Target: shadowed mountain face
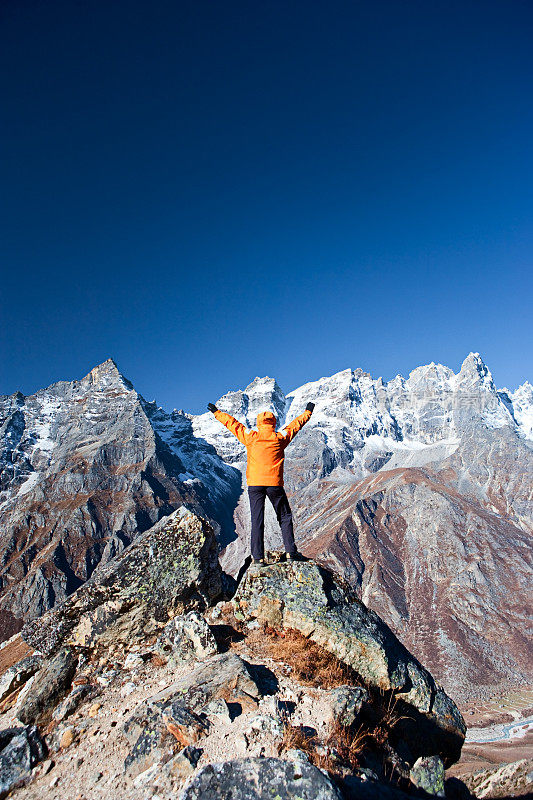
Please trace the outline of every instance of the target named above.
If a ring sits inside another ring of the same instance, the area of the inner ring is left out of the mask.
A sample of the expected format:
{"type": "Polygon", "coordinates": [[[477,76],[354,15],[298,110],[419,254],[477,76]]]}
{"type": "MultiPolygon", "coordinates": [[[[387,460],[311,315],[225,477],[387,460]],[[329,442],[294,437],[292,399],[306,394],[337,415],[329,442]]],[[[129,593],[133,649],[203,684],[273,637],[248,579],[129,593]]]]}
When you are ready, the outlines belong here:
{"type": "MultiPolygon", "coordinates": [[[[386,383],[358,370],[348,370],[303,386],[285,396],[273,378],[257,378],[243,391],[228,392],[216,405],[253,428],[258,411],[273,410],[281,426],[302,412],[309,400],[317,404],[312,418],[291,444],[286,453],[285,480],[295,514],[297,540],[302,550],[342,574],[410,649],[416,652],[448,690],[466,696],[502,683],[524,681],[531,664],[527,641],[527,606],[533,514],[533,388],[528,382],[513,393],[496,390],[489,371],[477,353],[468,355],[458,375],[442,365],[428,365],[386,383]]],[[[80,381],[58,383],[27,398],[20,394],[0,398],[0,500],[2,624],[5,637],[64,598],[91,574],[98,562],[108,560],[136,536],[183,502],[218,521],[223,568],[236,575],[248,549],[249,515],[244,488],[245,448],[209,414],[168,413],[139,396],[110,359],[80,381]]],[[[267,546],[282,546],[273,514],[267,509],[267,546]]]]}

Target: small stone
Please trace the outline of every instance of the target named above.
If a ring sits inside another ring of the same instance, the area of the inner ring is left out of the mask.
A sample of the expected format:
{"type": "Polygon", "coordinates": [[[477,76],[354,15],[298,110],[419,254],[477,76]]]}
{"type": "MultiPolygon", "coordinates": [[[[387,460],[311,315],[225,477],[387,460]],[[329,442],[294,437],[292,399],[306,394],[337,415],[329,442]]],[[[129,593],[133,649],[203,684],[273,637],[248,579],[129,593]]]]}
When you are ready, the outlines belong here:
{"type": "Polygon", "coordinates": [[[146,785],[152,782],[160,772],[160,763],[155,763],[142,772],[137,774],[132,783],[137,787],[141,786],[146,785]]]}
{"type": "Polygon", "coordinates": [[[210,615],[211,619],[215,620],[219,619],[222,613],[222,608],[225,604],[223,600],[222,602],[217,603],[210,611],[210,615]]]}
{"type": "Polygon", "coordinates": [[[159,709],[155,709],[144,703],[139,705],[134,713],[123,723],[122,732],[130,744],[130,748],[124,763],[124,769],[130,778],[134,778],[162,760],[168,752],[169,748],[172,752],[176,745],[168,734],[174,731],[167,731],[159,709]]]}
{"type": "Polygon", "coordinates": [[[301,762],[310,763],[308,754],[303,751],[299,749],[292,748],[283,752],[283,757],[288,760],[297,763],[301,762]]]}
{"type": "Polygon", "coordinates": [[[231,717],[229,707],[226,701],[221,698],[214,699],[206,705],[203,711],[209,720],[213,720],[211,719],[219,720],[226,723],[231,723],[231,717]]]}
{"type": "Polygon", "coordinates": [[[166,766],[167,773],[172,777],[178,779],[183,779],[189,777],[194,771],[203,752],[202,750],[193,746],[187,746],[169,761],[166,766]]]}
{"type": "Polygon", "coordinates": [[[236,753],[244,755],[246,752],[248,747],[248,743],[244,735],[241,734],[234,737],[233,742],[234,749],[236,753]]]}
{"type": "Polygon", "coordinates": [[[269,715],[263,714],[254,717],[250,722],[244,733],[248,737],[260,734],[267,734],[275,738],[283,736],[283,728],[281,720],[269,715]]]}
{"type": "Polygon", "coordinates": [[[54,761],[51,759],[46,759],[46,760],[42,762],[40,769],[40,774],[43,776],[49,773],[54,766],[54,761]]]}
{"type": "Polygon", "coordinates": [[[103,773],[99,771],[97,771],[92,774],[91,779],[92,783],[96,783],[103,777],[103,773]]]}
{"type": "Polygon", "coordinates": [[[59,744],[61,749],[65,749],[69,747],[73,742],[75,738],[75,729],[72,727],[67,727],[63,732],[60,739],[59,744]]]}
{"type": "Polygon", "coordinates": [[[91,691],[92,687],[88,684],[81,684],[74,687],[68,696],[57,706],[52,715],[53,719],[59,722],[64,720],[74,712],[91,691]]]}
{"type": "Polygon", "coordinates": [[[203,660],[217,653],[217,645],[213,633],[203,617],[193,610],[186,615],[173,618],[170,622],[165,625],[154,647],[156,653],[178,664],[194,660],[203,660]]]}
{"type": "Polygon", "coordinates": [[[109,686],[113,682],[114,678],[118,675],[118,670],[108,670],[101,675],[97,676],[96,680],[98,684],[105,688],[109,686]]]}
{"type": "Polygon", "coordinates": [[[102,706],[101,703],[97,702],[91,705],[88,711],[88,716],[92,718],[93,718],[97,717],[100,710],[102,706]]]}
{"type": "Polygon", "coordinates": [[[125,697],[129,695],[136,690],[137,687],[136,684],[130,681],[123,685],[120,691],[120,696],[125,697]]]}
{"type": "Polygon", "coordinates": [[[139,655],[135,653],[130,652],[127,657],[124,663],[124,668],[130,670],[138,669],[144,666],[144,662],[143,658],[139,655]]]}
{"type": "Polygon", "coordinates": [[[364,702],[368,701],[368,693],[363,687],[341,686],[328,691],[324,698],[328,708],[327,719],[329,723],[337,722],[346,727],[351,726],[355,721],[361,709],[364,702]]]}
{"type": "Polygon", "coordinates": [[[162,709],[162,718],[168,732],[171,733],[180,744],[185,747],[197,741],[200,737],[208,732],[209,727],[209,723],[192,712],[178,701],[171,703],[162,709]]]}
{"type": "Polygon", "coordinates": [[[50,788],[54,788],[58,784],[59,780],[59,775],[55,775],[50,782],[49,786],[50,788]]]}
{"type": "Polygon", "coordinates": [[[418,788],[422,789],[429,794],[441,797],[445,797],[444,784],[444,766],[440,757],[435,755],[430,757],[422,757],[417,760],[410,771],[411,782],[418,788]]]}

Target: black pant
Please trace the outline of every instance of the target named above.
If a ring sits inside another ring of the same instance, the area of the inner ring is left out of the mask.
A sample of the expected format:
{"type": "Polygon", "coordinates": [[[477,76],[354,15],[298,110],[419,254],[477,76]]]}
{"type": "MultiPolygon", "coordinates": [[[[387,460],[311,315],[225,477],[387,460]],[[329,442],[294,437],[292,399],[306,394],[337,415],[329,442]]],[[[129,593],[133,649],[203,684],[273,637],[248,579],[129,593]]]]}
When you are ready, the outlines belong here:
{"type": "Polygon", "coordinates": [[[282,533],[284,548],[287,553],[296,553],[296,548],[294,539],[292,514],[287,496],[283,487],[279,486],[249,486],[248,491],[251,514],[251,551],[254,559],[264,558],[264,515],[265,499],[267,495],[274,508],[282,533]]]}

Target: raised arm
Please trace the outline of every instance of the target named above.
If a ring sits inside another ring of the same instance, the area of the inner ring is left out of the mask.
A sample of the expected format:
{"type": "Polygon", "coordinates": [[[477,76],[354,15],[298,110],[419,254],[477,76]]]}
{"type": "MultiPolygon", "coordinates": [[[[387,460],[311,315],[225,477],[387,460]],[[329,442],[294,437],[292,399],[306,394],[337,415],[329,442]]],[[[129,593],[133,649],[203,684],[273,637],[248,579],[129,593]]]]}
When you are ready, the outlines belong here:
{"type": "Polygon", "coordinates": [[[285,431],[283,438],[283,441],[286,445],[290,443],[294,437],[309,420],[312,414],[314,407],[314,403],[308,403],[305,411],[288,424],[283,430],[285,431]]]}
{"type": "Polygon", "coordinates": [[[227,413],[219,410],[212,403],[208,404],[208,409],[214,414],[215,418],[225,426],[231,433],[235,435],[238,440],[244,444],[248,444],[249,438],[249,433],[243,424],[227,413]]]}

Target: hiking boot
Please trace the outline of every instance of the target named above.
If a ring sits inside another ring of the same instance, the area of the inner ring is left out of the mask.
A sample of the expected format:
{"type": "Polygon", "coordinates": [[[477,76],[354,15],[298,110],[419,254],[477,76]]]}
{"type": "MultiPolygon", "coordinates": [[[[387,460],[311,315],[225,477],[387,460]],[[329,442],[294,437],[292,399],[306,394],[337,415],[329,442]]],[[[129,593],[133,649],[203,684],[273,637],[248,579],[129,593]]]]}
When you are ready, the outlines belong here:
{"type": "Polygon", "coordinates": [[[302,562],[307,562],[309,559],[304,556],[303,554],[298,551],[293,552],[295,553],[287,553],[286,556],[286,560],[289,562],[293,561],[302,562]]]}

